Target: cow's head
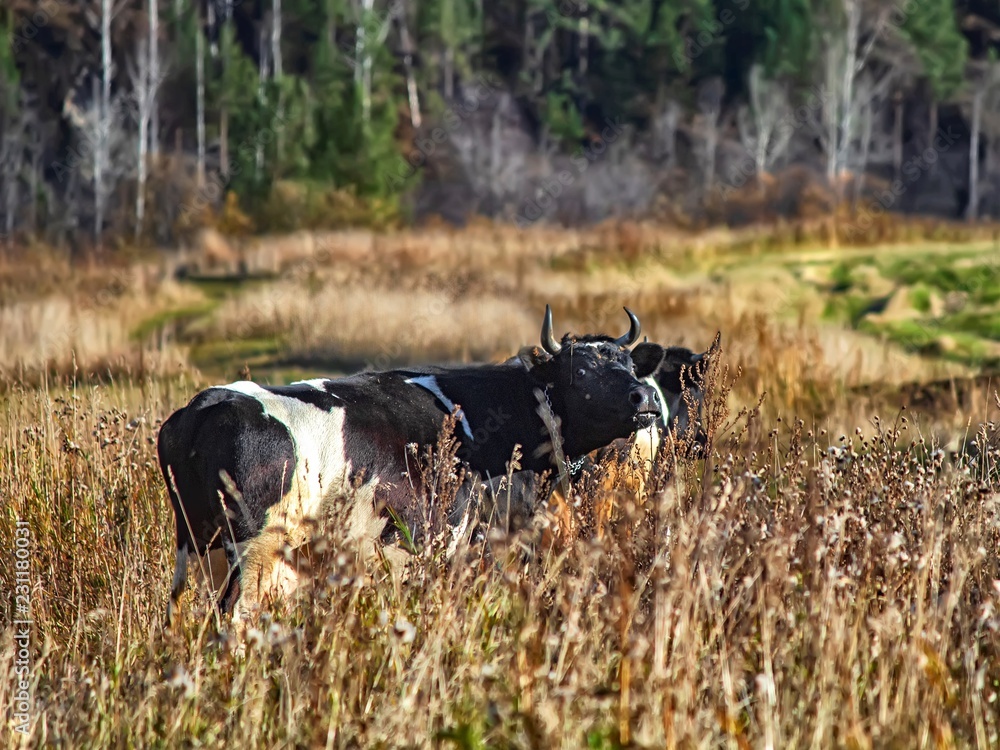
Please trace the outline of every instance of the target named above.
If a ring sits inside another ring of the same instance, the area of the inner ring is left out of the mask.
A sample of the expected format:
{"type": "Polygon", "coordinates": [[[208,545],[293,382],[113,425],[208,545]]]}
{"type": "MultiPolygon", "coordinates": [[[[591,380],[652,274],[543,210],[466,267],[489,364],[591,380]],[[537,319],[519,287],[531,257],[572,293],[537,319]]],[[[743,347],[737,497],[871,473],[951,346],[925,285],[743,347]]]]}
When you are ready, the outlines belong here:
{"type": "Polygon", "coordinates": [[[721,331],[709,349],[701,353],[696,353],[686,348],[676,346],[664,347],[656,343],[644,342],[635,347],[631,354],[637,370],[651,373],[665,401],[663,418],[676,436],[683,437],[687,434],[693,417],[697,425],[693,438],[697,444],[704,445],[707,438],[698,421],[704,397],[705,376],[714,358],[721,350],[721,331]],[[685,399],[685,390],[689,395],[689,399],[685,399]]]}
{"type": "Polygon", "coordinates": [[[639,380],[652,373],[652,369],[645,370],[634,367],[629,349],[639,338],[640,322],[632,312],[625,308],[630,321],[630,330],[618,338],[600,335],[575,337],[567,334],[559,342],[554,338],[551,309],[547,305],[541,333],[541,351],[536,347],[522,350],[518,356],[547,396],[552,410],[561,420],[564,449],[568,456],[580,456],[620,438],[629,437],[639,429],[650,425],[661,417],[661,406],[654,387],[639,380]]]}

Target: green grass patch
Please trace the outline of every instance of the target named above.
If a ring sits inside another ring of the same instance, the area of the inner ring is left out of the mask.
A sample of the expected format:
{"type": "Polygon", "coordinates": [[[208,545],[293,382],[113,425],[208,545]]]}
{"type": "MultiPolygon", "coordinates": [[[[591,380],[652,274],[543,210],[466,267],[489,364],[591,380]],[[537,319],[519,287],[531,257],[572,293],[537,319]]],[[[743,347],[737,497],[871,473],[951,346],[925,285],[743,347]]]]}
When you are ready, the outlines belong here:
{"type": "Polygon", "coordinates": [[[944,293],[959,291],[967,292],[972,302],[983,304],[993,303],[1000,299],[1000,264],[985,261],[981,264],[964,267],[956,267],[956,261],[961,259],[954,256],[925,256],[894,259],[880,267],[884,276],[900,283],[939,290],[944,293]]]}
{"type": "Polygon", "coordinates": [[[953,319],[931,321],[907,320],[878,323],[867,320],[860,321],[859,330],[864,332],[884,337],[909,351],[923,355],[974,366],[995,366],[1000,359],[991,353],[990,343],[976,330],[961,330],[956,327],[953,319]]]}
{"type": "Polygon", "coordinates": [[[931,303],[932,291],[925,285],[921,284],[912,288],[909,293],[909,302],[913,308],[922,313],[928,313],[931,308],[931,303]]]}
{"type": "Polygon", "coordinates": [[[844,323],[856,328],[865,314],[869,312],[876,300],[868,296],[855,294],[837,294],[829,297],[824,307],[823,318],[827,320],[844,323]]]}
{"type": "Polygon", "coordinates": [[[189,353],[190,360],[200,369],[212,371],[227,371],[245,363],[249,365],[264,365],[274,359],[281,351],[283,343],[279,338],[259,338],[228,341],[215,341],[199,344],[192,347],[189,353]]]}
{"type": "Polygon", "coordinates": [[[972,311],[958,313],[944,317],[941,322],[942,328],[953,332],[970,334],[982,338],[994,340],[1000,340],[1000,311],[980,312],[972,311]]]}
{"type": "Polygon", "coordinates": [[[860,264],[855,261],[842,261],[835,264],[830,271],[830,277],[831,291],[835,293],[845,292],[851,289],[855,282],[853,274],[854,268],[860,264]]]}
{"type": "Polygon", "coordinates": [[[132,330],[130,335],[133,340],[141,341],[170,324],[184,325],[209,314],[217,307],[218,301],[209,300],[197,304],[163,310],[143,320],[132,330]]]}
{"type": "Polygon", "coordinates": [[[252,276],[239,275],[225,276],[189,276],[183,282],[197,288],[210,298],[218,301],[245,291],[263,287],[279,278],[277,274],[256,274],[252,276]]]}

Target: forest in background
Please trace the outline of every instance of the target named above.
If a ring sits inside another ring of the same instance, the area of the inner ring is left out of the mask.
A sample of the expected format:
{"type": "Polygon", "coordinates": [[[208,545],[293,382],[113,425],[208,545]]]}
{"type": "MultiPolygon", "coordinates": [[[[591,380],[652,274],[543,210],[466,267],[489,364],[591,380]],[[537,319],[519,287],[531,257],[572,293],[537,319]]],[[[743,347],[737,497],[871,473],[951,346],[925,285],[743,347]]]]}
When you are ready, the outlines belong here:
{"type": "Polygon", "coordinates": [[[526,227],[539,221],[574,225],[614,217],[650,217],[686,225],[737,224],[845,210],[862,216],[894,211],[972,220],[1000,216],[1000,69],[995,53],[1000,33],[1000,5],[976,0],[520,0],[492,3],[477,0],[1,0],[0,19],[0,231],[8,241],[30,239],[79,249],[128,243],[173,245],[199,226],[214,225],[229,233],[420,222],[434,216],[459,224],[478,214],[526,227]]]}

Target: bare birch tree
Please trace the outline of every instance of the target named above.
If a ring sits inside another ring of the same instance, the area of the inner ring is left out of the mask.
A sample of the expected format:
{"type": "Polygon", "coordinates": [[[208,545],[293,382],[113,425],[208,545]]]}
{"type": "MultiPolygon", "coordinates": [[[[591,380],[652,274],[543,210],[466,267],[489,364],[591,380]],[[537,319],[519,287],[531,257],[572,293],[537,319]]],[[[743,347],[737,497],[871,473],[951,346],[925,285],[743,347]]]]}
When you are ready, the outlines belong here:
{"type": "Polygon", "coordinates": [[[53,195],[52,186],[45,181],[43,173],[45,166],[44,159],[46,152],[46,147],[52,132],[57,128],[53,121],[45,121],[35,112],[32,117],[31,127],[28,129],[26,145],[30,162],[29,177],[29,192],[30,200],[26,224],[30,231],[35,231],[38,225],[38,199],[42,193],[46,195],[46,205],[51,206],[53,202],[53,195]]]}
{"type": "MultiPolygon", "coordinates": [[[[129,170],[134,163],[134,156],[125,156],[126,130],[124,126],[123,99],[121,95],[104,103],[104,96],[111,93],[103,87],[103,77],[91,75],[91,94],[82,106],[76,103],[77,88],[71,89],[63,103],[63,114],[78,133],[78,143],[73,153],[77,158],[89,151],[90,155],[89,161],[73,158],[69,167],[60,165],[74,180],[72,185],[79,185],[78,174],[92,185],[94,205],[92,229],[97,246],[101,247],[104,223],[107,215],[108,201],[119,178],[129,170]]],[[[66,193],[73,194],[74,190],[68,189],[66,193]]]]}
{"type": "Polygon", "coordinates": [[[373,17],[374,0],[361,0],[361,8],[358,18],[356,37],[356,58],[355,79],[356,85],[360,86],[362,99],[362,122],[366,129],[370,120],[372,71],[372,54],[369,48],[375,44],[374,40],[369,40],[367,26],[373,17]]]}
{"type": "Polygon", "coordinates": [[[204,27],[201,21],[201,9],[195,9],[199,19],[195,37],[196,73],[196,127],[197,149],[197,183],[199,188],[204,188],[206,179],[206,134],[205,111],[205,72],[204,27]]]}
{"type": "Polygon", "coordinates": [[[666,159],[666,169],[672,169],[676,162],[676,135],[682,113],[682,109],[676,101],[669,100],[659,108],[659,112],[654,116],[652,125],[653,147],[654,159],[666,159]]]}
{"type": "Polygon", "coordinates": [[[94,216],[94,238],[100,248],[109,191],[107,176],[110,167],[112,118],[111,105],[111,86],[114,73],[113,69],[111,23],[114,12],[112,0],[101,0],[100,7],[101,69],[101,85],[96,117],[93,147],[93,164],[95,207],[94,216]]]}
{"type": "Polygon", "coordinates": [[[713,77],[700,86],[697,97],[697,101],[701,116],[701,140],[698,151],[699,162],[705,178],[705,190],[706,194],[713,188],[715,179],[717,150],[719,138],[719,120],[721,113],[725,87],[721,77],[713,77]]]}
{"type": "Polygon", "coordinates": [[[139,239],[145,222],[146,188],[150,155],[157,153],[158,129],[158,94],[163,81],[163,65],[159,59],[158,32],[158,0],[149,0],[148,15],[148,39],[140,39],[137,43],[135,62],[129,66],[129,75],[134,102],[137,127],[137,179],[135,213],[135,239],[139,239]]]}
{"type": "Polygon", "coordinates": [[[25,141],[33,122],[32,116],[22,105],[16,113],[5,113],[6,117],[0,142],[0,169],[2,169],[4,208],[4,235],[9,238],[14,233],[20,198],[20,192],[24,163],[25,141]]]}
{"type": "Polygon", "coordinates": [[[408,102],[410,111],[411,124],[414,129],[420,129],[422,120],[417,83],[413,63],[414,47],[409,29],[409,17],[406,0],[401,0],[399,12],[396,19],[399,26],[400,41],[403,53],[404,70],[406,75],[408,102]]]}
{"type": "MultiPolygon", "coordinates": [[[[1000,117],[1000,62],[992,60],[970,62],[968,75],[972,86],[971,98],[964,108],[970,121],[969,168],[969,198],[966,210],[966,220],[971,221],[978,219],[980,201],[982,197],[982,184],[979,153],[983,131],[987,131],[991,141],[1000,133],[1000,117]]],[[[987,158],[992,162],[993,143],[987,147],[987,158]]],[[[988,163],[986,172],[988,176],[990,172],[988,163]]]]}
{"type": "Polygon", "coordinates": [[[764,78],[763,67],[755,64],[751,69],[749,77],[750,104],[739,109],[737,120],[742,143],[753,157],[755,172],[759,177],[769,171],[775,162],[783,156],[788,147],[793,131],[786,89],[781,83],[764,78]]]}
{"type": "MultiPolygon", "coordinates": [[[[273,52],[273,47],[269,48],[265,43],[267,32],[266,25],[262,25],[260,31],[260,52],[258,64],[258,86],[257,95],[261,110],[265,109],[267,102],[267,94],[266,83],[270,68],[269,52],[273,52]]],[[[255,154],[255,176],[259,179],[264,166],[264,145],[260,139],[256,139],[255,154]]]]}
{"type": "MultiPolygon", "coordinates": [[[[148,0],[149,34],[149,78],[158,90],[163,78],[161,70],[161,64],[159,42],[159,0],[148,0]]],[[[149,152],[155,158],[159,152],[159,109],[156,103],[156,96],[154,95],[151,107],[151,114],[149,126],[149,152]]]]}
{"type": "Polygon", "coordinates": [[[149,127],[151,116],[153,93],[147,40],[140,38],[137,44],[136,62],[130,67],[129,74],[135,99],[138,130],[137,143],[137,175],[135,216],[135,238],[137,242],[141,236],[145,214],[145,187],[147,179],[147,159],[149,139],[149,127]]]}
{"type": "MultiPolygon", "coordinates": [[[[276,83],[277,95],[277,115],[280,120],[283,115],[283,98],[280,83],[283,76],[283,62],[281,48],[282,24],[282,5],[281,0],[273,0],[272,4],[271,25],[271,40],[272,80],[276,83]]],[[[282,160],[283,147],[283,129],[278,130],[276,142],[276,148],[278,161],[282,160]]]]}
{"type": "MultiPolygon", "coordinates": [[[[814,127],[825,151],[827,180],[832,185],[841,185],[841,176],[850,169],[864,169],[861,156],[865,147],[859,130],[864,130],[864,122],[859,129],[859,119],[867,116],[863,110],[870,105],[871,99],[884,96],[892,80],[893,70],[892,66],[882,66],[877,74],[870,67],[877,45],[891,37],[888,21],[892,5],[882,4],[867,9],[863,0],[838,0],[833,6],[833,15],[824,21],[828,26],[822,35],[822,53],[821,58],[824,101],[822,108],[814,112],[814,127]],[[869,77],[859,91],[858,80],[865,71],[869,77]]],[[[838,187],[838,200],[843,195],[838,187]]]]}

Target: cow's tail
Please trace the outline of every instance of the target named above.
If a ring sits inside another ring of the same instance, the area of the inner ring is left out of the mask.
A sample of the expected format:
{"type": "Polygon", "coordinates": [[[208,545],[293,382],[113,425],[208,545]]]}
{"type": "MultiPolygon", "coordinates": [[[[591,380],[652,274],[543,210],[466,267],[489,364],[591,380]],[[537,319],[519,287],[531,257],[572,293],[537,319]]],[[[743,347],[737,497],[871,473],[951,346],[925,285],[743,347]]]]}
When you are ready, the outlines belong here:
{"type": "Polygon", "coordinates": [[[181,415],[180,410],[165,421],[160,430],[157,442],[157,452],[159,462],[175,517],[176,541],[174,574],[166,610],[165,624],[168,628],[172,623],[176,606],[186,587],[188,562],[191,553],[195,551],[190,525],[186,519],[177,484],[176,468],[177,450],[175,431],[181,415]]]}

